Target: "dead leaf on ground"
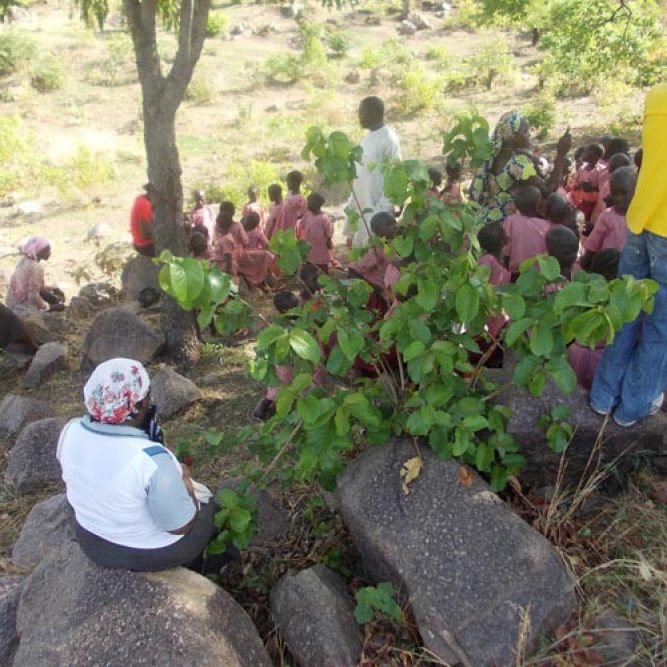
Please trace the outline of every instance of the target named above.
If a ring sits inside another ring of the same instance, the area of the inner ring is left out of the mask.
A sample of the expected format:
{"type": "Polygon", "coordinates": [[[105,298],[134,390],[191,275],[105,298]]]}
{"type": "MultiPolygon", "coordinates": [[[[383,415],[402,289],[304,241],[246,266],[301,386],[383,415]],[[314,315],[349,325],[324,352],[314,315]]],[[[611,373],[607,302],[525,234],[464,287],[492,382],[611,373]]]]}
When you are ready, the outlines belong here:
{"type": "Polygon", "coordinates": [[[458,473],[459,481],[462,486],[467,487],[471,486],[475,478],[474,474],[467,466],[461,465],[459,468],[458,473]]]}
{"type": "Polygon", "coordinates": [[[422,461],[421,457],[417,456],[407,460],[404,464],[400,472],[400,476],[403,480],[402,487],[403,493],[407,495],[410,493],[409,484],[418,478],[422,467],[422,461]]]}

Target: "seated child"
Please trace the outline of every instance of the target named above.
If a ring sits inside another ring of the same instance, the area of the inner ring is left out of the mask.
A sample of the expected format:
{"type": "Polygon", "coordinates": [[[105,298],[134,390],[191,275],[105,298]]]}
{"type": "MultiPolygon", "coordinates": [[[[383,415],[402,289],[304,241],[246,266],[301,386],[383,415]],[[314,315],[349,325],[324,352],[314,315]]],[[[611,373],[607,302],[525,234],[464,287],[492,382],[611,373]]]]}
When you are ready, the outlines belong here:
{"type": "Polygon", "coordinates": [[[260,222],[262,228],[264,224],[265,214],[262,204],[258,201],[259,191],[256,186],[252,186],[248,189],[247,194],[249,199],[244,206],[242,212],[242,216],[245,217],[252,212],[259,214],[260,222]]]}
{"type": "Polygon", "coordinates": [[[508,257],[508,267],[513,276],[518,275],[521,263],[528,259],[547,252],[545,237],[552,226],[550,222],[540,217],[538,213],[541,197],[540,191],[536,187],[530,186],[524,186],[517,189],[514,196],[514,202],[518,212],[506,218],[503,224],[508,241],[503,254],[508,257]]]}
{"type": "Polygon", "coordinates": [[[213,253],[209,247],[208,238],[202,233],[197,231],[193,231],[190,237],[190,241],[189,243],[192,256],[196,258],[208,260],[213,259],[213,253]]]}
{"type": "Polygon", "coordinates": [[[310,244],[310,252],[307,260],[325,273],[328,273],[332,258],[332,248],[333,226],[328,215],[322,212],[321,208],[325,201],[320,193],[314,192],[308,196],[307,203],[308,209],[299,224],[297,230],[297,236],[310,244]]]}
{"type": "Polygon", "coordinates": [[[441,193],[440,189],[442,185],[443,176],[442,172],[435,168],[428,168],[428,174],[431,181],[431,188],[427,192],[427,194],[435,197],[440,199],[441,193]]]}
{"type": "MultiPolygon", "coordinates": [[[[494,286],[499,287],[509,283],[511,279],[510,271],[503,266],[503,250],[508,240],[502,222],[492,222],[484,225],[478,232],[478,240],[483,253],[476,263],[480,266],[487,266],[490,270],[489,282],[494,286]]],[[[504,313],[488,319],[485,327],[493,338],[497,339],[501,331],[509,319],[504,313]]]]}
{"type": "MultiPolygon", "coordinates": [[[[348,268],[349,274],[354,277],[358,276],[367,281],[387,298],[393,287],[401,276],[398,269],[389,259],[381,246],[375,245],[369,249],[363,257],[355,262],[351,262],[348,268]]],[[[371,220],[371,230],[377,237],[388,241],[396,237],[399,231],[394,216],[387,212],[375,213],[371,220]]]]}
{"type": "Polygon", "coordinates": [[[281,186],[278,184],[273,184],[268,187],[268,194],[270,202],[269,212],[265,222],[264,229],[265,236],[270,240],[277,229],[281,229],[280,225],[282,214],[283,205],[282,190],[281,186]]]}
{"type": "Polygon", "coordinates": [[[618,277],[618,269],[620,261],[620,251],[613,249],[607,249],[594,254],[586,271],[590,273],[595,273],[604,277],[608,282],[618,277]]]}
{"type": "Polygon", "coordinates": [[[560,265],[561,275],[566,281],[570,281],[573,275],[579,268],[577,264],[577,260],[579,251],[579,242],[577,236],[567,227],[560,225],[551,229],[546,236],[546,241],[547,251],[549,255],[557,259],[560,265]]]}
{"type": "Polygon", "coordinates": [[[583,267],[588,265],[593,254],[603,250],[610,249],[621,250],[626,243],[628,230],[625,216],[633,197],[636,183],[636,173],[634,167],[626,166],[616,170],[610,180],[610,193],[611,206],[603,211],[589,237],[585,239],[584,246],[586,253],[582,262],[583,267]]]}
{"type": "Polygon", "coordinates": [[[298,171],[292,171],[287,174],[286,180],[289,192],[282,205],[282,217],[280,223],[280,229],[285,230],[292,229],[296,227],[298,221],[306,214],[307,208],[307,201],[300,191],[304,178],[302,173],[298,171]]]}
{"type": "Polygon", "coordinates": [[[241,224],[233,219],[236,211],[233,203],[229,201],[224,201],[220,204],[219,213],[216,222],[216,236],[215,241],[216,245],[220,236],[220,220],[229,221],[228,233],[230,233],[235,241],[239,246],[244,247],[248,244],[248,239],[245,230],[241,224]]]}
{"type": "Polygon", "coordinates": [[[558,225],[563,225],[571,229],[575,234],[579,235],[576,219],[576,209],[571,205],[567,198],[558,192],[554,192],[547,197],[545,211],[546,218],[553,226],[558,225]]]}
{"type": "Polygon", "coordinates": [[[446,169],[447,180],[441,193],[441,197],[443,202],[448,205],[462,203],[463,199],[461,192],[461,188],[460,184],[461,178],[461,165],[457,163],[456,165],[452,166],[447,162],[446,169]]]}
{"type": "Polygon", "coordinates": [[[242,221],[242,224],[246,232],[248,240],[247,248],[250,250],[268,250],[268,241],[260,226],[261,217],[256,211],[252,211],[245,215],[242,221]]]}
{"type": "Polygon", "coordinates": [[[610,195],[610,183],[611,175],[618,169],[622,167],[630,166],[631,162],[629,156],[624,153],[618,153],[611,156],[608,163],[608,167],[601,181],[598,200],[591,216],[591,221],[594,226],[602,212],[609,206],[608,200],[610,195]]]}
{"type": "Polygon", "coordinates": [[[604,149],[602,145],[593,142],[586,147],[582,156],[583,164],[576,172],[574,185],[571,195],[571,199],[575,206],[584,213],[587,221],[589,221],[599,195],[600,182],[606,167],[601,161],[604,154],[604,149]]]}

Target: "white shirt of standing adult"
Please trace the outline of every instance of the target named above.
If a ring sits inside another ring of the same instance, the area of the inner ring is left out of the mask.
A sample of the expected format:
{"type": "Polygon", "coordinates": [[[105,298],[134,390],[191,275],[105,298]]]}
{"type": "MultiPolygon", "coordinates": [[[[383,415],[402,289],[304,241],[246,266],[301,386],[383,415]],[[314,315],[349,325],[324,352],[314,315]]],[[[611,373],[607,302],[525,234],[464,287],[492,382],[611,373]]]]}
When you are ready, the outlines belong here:
{"type": "Polygon", "coordinates": [[[371,217],[380,212],[394,213],[394,206],[384,193],[384,180],[383,167],[388,161],[401,160],[401,151],[398,137],[392,129],[384,124],[384,104],[380,98],[372,96],[363,99],[359,107],[359,120],[362,127],[369,130],[361,143],[363,151],[361,162],[357,164],[357,176],[353,183],[353,192],[348,200],[347,207],[359,213],[363,212],[369,229],[360,218],[355,226],[346,218],[345,233],[348,244],[354,247],[368,246],[371,217]]]}

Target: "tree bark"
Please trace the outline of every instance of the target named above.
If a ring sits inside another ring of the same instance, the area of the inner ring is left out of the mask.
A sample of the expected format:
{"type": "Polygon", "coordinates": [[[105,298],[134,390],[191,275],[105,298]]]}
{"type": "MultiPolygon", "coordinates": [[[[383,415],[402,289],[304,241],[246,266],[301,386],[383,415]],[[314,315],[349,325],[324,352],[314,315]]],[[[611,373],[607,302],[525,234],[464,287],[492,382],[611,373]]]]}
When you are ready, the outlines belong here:
{"type": "MultiPolygon", "coordinates": [[[[155,247],[158,254],[166,249],[179,257],[188,254],[187,242],[183,220],[183,192],[181,178],[182,171],[176,142],[175,123],[177,111],[183,99],[203,46],[210,0],[182,0],[178,20],[178,48],[175,60],[168,74],[163,76],[157,46],[156,23],[158,9],[156,0],[123,0],[135,51],[137,69],[142,93],[145,149],[147,158],[148,178],[156,193],[153,209],[154,216],[153,227],[155,247]]],[[[181,310],[172,298],[163,295],[161,325],[169,354],[178,361],[192,363],[199,359],[200,347],[196,332],[194,314],[181,310]]]]}

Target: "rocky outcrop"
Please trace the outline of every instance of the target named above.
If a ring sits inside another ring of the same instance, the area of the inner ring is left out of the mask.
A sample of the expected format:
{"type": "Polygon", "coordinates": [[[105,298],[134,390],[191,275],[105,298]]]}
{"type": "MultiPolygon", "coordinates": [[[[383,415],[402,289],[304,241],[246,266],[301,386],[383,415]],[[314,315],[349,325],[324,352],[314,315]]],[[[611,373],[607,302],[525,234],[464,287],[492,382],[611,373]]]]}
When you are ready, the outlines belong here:
{"type": "Polygon", "coordinates": [[[61,469],[56,457],[56,452],[59,435],[64,424],[60,419],[50,418],[33,422],[24,427],[18,437],[14,446],[8,453],[8,462],[6,476],[7,482],[20,492],[34,492],[52,483],[61,481],[61,469]]]}
{"type": "Polygon", "coordinates": [[[76,540],[72,521],[73,513],[71,508],[66,499],[65,494],[58,494],[34,506],[28,515],[20,533],[19,537],[12,550],[12,562],[17,566],[21,567],[32,568],[39,564],[51,551],[60,549],[65,545],[76,540]]]}
{"type": "Polygon", "coordinates": [[[163,343],[163,338],[154,331],[135,314],[128,309],[121,307],[115,307],[104,311],[95,319],[87,333],[82,348],[82,369],[88,371],[92,370],[101,362],[117,357],[123,357],[136,360],[144,364],[149,362],[157,354],[163,343]]]}
{"type": "Polygon", "coordinates": [[[52,412],[48,404],[43,401],[29,397],[12,394],[7,394],[0,404],[0,435],[9,436],[17,435],[23,427],[32,422],[50,417],[52,416],[52,412]]]}
{"type": "Polygon", "coordinates": [[[23,380],[24,387],[34,387],[55,373],[66,368],[67,364],[67,345],[61,343],[53,342],[41,346],[38,350],[33,359],[23,380]]]}
{"type": "Polygon", "coordinates": [[[423,466],[420,475],[410,486],[408,496],[403,492],[400,474],[403,464],[415,455],[414,444],[403,441],[392,441],[384,446],[370,448],[348,467],[339,480],[338,491],[341,514],[371,578],[376,581],[391,581],[406,594],[426,647],[447,663],[460,663],[466,667],[502,667],[516,664],[515,651],[520,634],[525,635],[527,652],[534,648],[539,640],[567,620],[575,605],[574,585],[559,556],[548,542],[507,507],[474,472],[467,471],[461,476],[459,463],[439,460],[430,450],[422,449],[423,466]]]}
{"type": "Polygon", "coordinates": [[[356,667],[359,663],[363,642],[361,632],[353,614],[353,606],[342,577],[323,565],[318,565],[297,573],[287,573],[271,592],[271,609],[280,632],[296,661],[302,667],[356,667]]]}
{"type": "Polygon", "coordinates": [[[21,576],[0,577],[0,665],[11,665],[19,642],[16,624],[18,605],[23,586],[26,578],[21,576]]]}
{"type": "Polygon", "coordinates": [[[158,275],[161,268],[149,258],[138,254],[130,259],[123,269],[121,276],[122,292],[129,300],[137,300],[144,289],[151,288],[159,291],[158,275]]]}
{"type": "Polygon", "coordinates": [[[151,378],[151,395],[160,416],[166,418],[173,415],[202,398],[202,392],[192,381],[179,374],[170,367],[165,365],[151,378]]]}
{"type": "Polygon", "coordinates": [[[13,667],[52,667],[59,664],[74,667],[109,665],[145,665],[215,667],[271,667],[271,661],[249,617],[230,595],[204,577],[182,568],[147,574],[100,568],[86,558],[74,542],[48,555],[30,576],[21,595],[17,623],[20,640],[13,667]]]}

